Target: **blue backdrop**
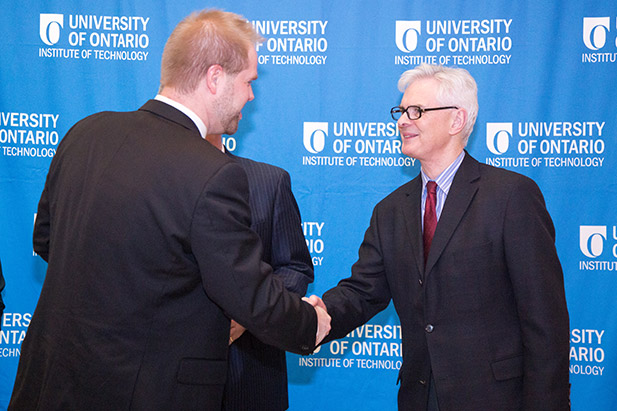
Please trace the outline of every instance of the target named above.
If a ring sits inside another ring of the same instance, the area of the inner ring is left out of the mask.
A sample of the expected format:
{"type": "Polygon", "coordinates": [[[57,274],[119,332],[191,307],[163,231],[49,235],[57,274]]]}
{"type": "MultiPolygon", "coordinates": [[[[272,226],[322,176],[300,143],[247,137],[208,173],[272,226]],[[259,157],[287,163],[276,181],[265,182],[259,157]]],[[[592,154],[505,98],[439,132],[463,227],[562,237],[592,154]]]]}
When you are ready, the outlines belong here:
{"type": "MultiPolygon", "coordinates": [[[[7,305],[0,335],[0,410],[8,404],[23,339],[45,275],[46,264],[32,252],[31,236],[37,205],[47,171],[60,139],[77,120],[100,110],[134,110],[157,93],[162,48],[173,27],[191,11],[211,6],[243,14],[267,40],[259,49],[259,79],[254,86],[256,99],[246,106],[238,133],[226,141],[237,154],[283,167],[290,172],[303,220],[303,227],[316,270],[316,280],[308,292],[320,295],[349,274],[374,205],[384,196],[419,173],[419,162],[401,155],[398,133],[388,111],[401,100],[395,83],[402,72],[422,62],[459,66],[468,69],[478,82],[480,113],[467,150],[480,161],[518,171],[538,181],[557,229],[557,248],[564,270],[571,323],[571,360],[572,406],[574,410],[617,410],[617,207],[617,155],[617,104],[617,3],[605,1],[552,0],[538,1],[368,1],[337,2],[317,0],[309,2],[260,1],[114,0],[99,2],[75,0],[7,1],[0,14],[0,256],[7,284],[3,297],[7,305]]],[[[364,326],[306,358],[288,354],[291,410],[367,410],[396,409],[396,375],[401,363],[400,327],[392,306],[364,326]]]]}

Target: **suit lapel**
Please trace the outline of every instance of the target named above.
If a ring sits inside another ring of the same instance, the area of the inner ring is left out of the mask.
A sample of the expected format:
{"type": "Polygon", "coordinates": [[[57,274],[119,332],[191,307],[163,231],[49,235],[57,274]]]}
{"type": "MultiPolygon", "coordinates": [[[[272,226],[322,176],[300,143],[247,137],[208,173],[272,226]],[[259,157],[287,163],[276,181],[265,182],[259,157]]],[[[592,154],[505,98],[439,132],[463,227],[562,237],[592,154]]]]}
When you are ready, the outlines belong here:
{"type": "Polygon", "coordinates": [[[405,195],[405,203],[403,206],[403,213],[405,217],[406,226],[413,254],[417,267],[418,273],[424,273],[424,266],[423,247],[422,236],[421,211],[422,184],[420,175],[409,183],[409,188],[405,195]]]}
{"type": "Polygon", "coordinates": [[[465,157],[455,176],[439,220],[432,243],[426,266],[426,276],[429,273],[442,253],[471,203],[477,191],[478,187],[477,181],[480,177],[478,166],[478,162],[466,153],[465,157]]]}

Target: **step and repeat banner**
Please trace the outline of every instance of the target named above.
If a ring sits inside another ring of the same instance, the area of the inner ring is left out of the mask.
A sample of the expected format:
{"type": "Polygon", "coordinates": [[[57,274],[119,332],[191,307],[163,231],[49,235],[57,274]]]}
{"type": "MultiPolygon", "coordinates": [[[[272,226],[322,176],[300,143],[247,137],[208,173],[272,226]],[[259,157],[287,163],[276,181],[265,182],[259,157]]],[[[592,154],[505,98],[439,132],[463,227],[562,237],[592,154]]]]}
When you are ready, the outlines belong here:
{"type": "MultiPolygon", "coordinates": [[[[401,154],[399,134],[388,112],[402,97],[396,86],[400,73],[423,62],[467,68],[478,82],[480,113],[467,150],[482,162],[520,172],[538,181],[556,226],[558,252],[563,266],[571,321],[570,372],[573,410],[617,410],[617,102],[617,3],[609,1],[550,0],[540,1],[427,1],[412,0],[335,2],[331,1],[288,2],[278,1],[112,0],[101,2],[74,0],[7,1],[0,15],[0,257],[6,279],[5,304],[0,337],[0,409],[7,408],[23,340],[45,276],[46,263],[32,252],[31,236],[37,205],[48,168],[62,137],[76,121],[94,112],[135,110],[157,93],[162,49],[173,27],[191,11],[212,7],[240,13],[267,39],[259,48],[259,79],[254,83],[255,100],[246,105],[238,133],[226,139],[227,147],[239,155],[274,164],[288,170],[302,215],[302,227],[315,267],[315,280],[308,292],[320,295],[349,274],[375,203],[419,173],[419,162],[401,154]]],[[[401,363],[401,328],[392,306],[368,323],[307,357],[288,355],[290,410],[383,410],[396,408],[397,376],[401,363]]]]}

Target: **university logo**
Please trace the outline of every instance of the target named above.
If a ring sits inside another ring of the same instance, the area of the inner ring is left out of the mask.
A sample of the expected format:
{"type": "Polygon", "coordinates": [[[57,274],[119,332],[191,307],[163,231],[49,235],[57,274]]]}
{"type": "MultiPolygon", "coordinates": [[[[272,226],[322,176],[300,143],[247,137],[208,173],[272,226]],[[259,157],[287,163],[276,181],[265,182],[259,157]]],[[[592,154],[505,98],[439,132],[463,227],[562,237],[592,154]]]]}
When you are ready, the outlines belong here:
{"type": "Polygon", "coordinates": [[[304,122],[303,129],[303,141],[305,149],[311,153],[315,154],[319,153],[324,150],[325,144],[325,139],[328,135],[328,122],[304,122]]]}
{"type": "Polygon", "coordinates": [[[399,50],[405,53],[409,53],[416,50],[420,34],[421,34],[421,21],[416,21],[396,20],[395,33],[396,44],[399,50]]]}
{"type": "Polygon", "coordinates": [[[612,26],[616,29],[611,33],[612,22],[610,17],[585,17],[583,20],[583,42],[585,46],[589,51],[582,54],[581,59],[582,63],[617,63],[617,22],[615,26],[612,26]]]}
{"type": "Polygon", "coordinates": [[[607,35],[610,31],[610,17],[587,17],[583,19],[583,41],[586,47],[592,50],[598,50],[604,47],[607,39],[607,35]]]}
{"type": "Polygon", "coordinates": [[[64,25],[64,16],[61,14],[40,14],[40,37],[43,42],[48,45],[51,46],[55,44],[59,41],[60,35],[60,30],[64,25]]]}
{"type": "Polygon", "coordinates": [[[39,18],[39,36],[45,46],[38,49],[38,56],[44,58],[81,59],[146,61],[148,56],[149,38],[146,30],[151,17],[136,16],[84,15],[40,13],[39,18]]]}
{"type": "Polygon", "coordinates": [[[580,249],[584,255],[590,258],[597,258],[603,253],[604,242],[607,238],[607,226],[582,226],[580,228],[580,249]]]}
{"type": "Polygon", "coordinates": [[[504,154],[508,149],[510,140],[512,137],[513,128],[512,123],[498,123],[486,123],[486,141],[487,147],[492,154],[499,155],[504,154]]]}

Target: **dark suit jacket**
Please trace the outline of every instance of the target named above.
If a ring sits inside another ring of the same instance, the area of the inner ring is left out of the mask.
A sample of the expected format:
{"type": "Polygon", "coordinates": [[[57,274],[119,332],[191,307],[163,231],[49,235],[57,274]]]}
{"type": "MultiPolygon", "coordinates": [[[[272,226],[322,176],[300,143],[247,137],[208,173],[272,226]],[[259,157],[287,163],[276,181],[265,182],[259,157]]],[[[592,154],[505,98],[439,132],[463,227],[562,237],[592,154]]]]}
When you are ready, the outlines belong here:
{"type": "Polygon", "coordinates": [[[34,231],[35,251],[49,262],[46,279],[23,345],[10,410],[213,410],[221,408],[227,365],[230,317],[235,319],[265,341],[295,352],[306,353],[314,347],[316,320],[314,309],[287,291],[268,265],[261,263],[262,252],[258,236],[251,230],[246,175],[240,166],[202,139],[192,121],[179,111],[159,101],[150,100],[136,113],[99,113],[77,123],[64,137],[52,162],[40,203],[34,231]]]}
{"type": "Polygon", "coordinates": [[[400,371],[399,410],[426,410],[428,381],[432,369],[441,411],[516,410],[568,410],[569,321],[564,292],[563,275],[554,245],[554,227],[539,189],[532,180],[519,174],[481,164],[467,154],[455,177],[437,226],[425,269],[423,259],[421,212],[422,183],[420,176],[396,190],[376,206],[350,278],[342,281],[322,297],[334,322],[328,339],[340,338],[386,307],[392,298],[402,326],[403,365],[400,371]]]}
{"type": "MultiPolygon", "coordinates": [[[[283,169],[267,164],[236,156],[229,155],[241,164],[247,175],[249,186],[252,227],[260,237],[264,246],[262,259],[273,267],[274,273],[282,279],[287,289],[299,295],[305,295],[308,284],[313,281],[313,268],[311,259],[301,227],[300,212],[292,192],[289,174],[283,169]]],[[[228,379],[224,399],[224,409],[228,411],[236,410],[269,411],[284,410],[288,408],[287,377],[285,352],[273,346],[263,343],[248,330],[230,346],[228,379]]]]}

